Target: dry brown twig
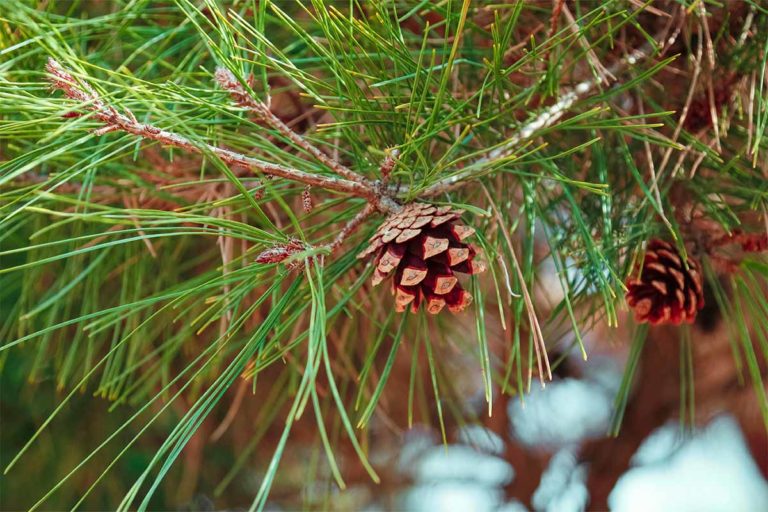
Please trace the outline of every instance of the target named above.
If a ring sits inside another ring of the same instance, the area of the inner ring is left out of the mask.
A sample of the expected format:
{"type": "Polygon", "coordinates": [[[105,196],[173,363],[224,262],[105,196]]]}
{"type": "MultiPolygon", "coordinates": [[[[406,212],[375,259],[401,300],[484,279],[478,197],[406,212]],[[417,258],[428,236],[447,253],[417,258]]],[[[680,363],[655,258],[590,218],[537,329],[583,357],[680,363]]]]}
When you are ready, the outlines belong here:
{"type": "Polygon", "coordinates": [[[252,112],[300,148],[304,150],[337,174],[351,181],[362,183],[367,181],[363,176],[351,170],[335,159],[330,157],[320,149],[292,129],[273,113],[267,105],[255,100],[231,72],[225,68],[219,67],[215,73],[216,80],[223,89],[227,90],[238,105],[252,112]]]}
{"type": "MultiPolygon", "coordinates": [[[[552,373],[545,342],[532,299],[527,287],[525,279],[510,236],[507,229],[504,225],[499,211],[492,200],[487,187],[483,186],[483,192],[489,200],[493,213],[502,234],[507,244],[517,276],[521,284],[522,293],[534,341],[533,346],[534,346],[540,380],[542,387],[545,387],[545,379],[552,381],[552,373]]],[[[529,368],[528,384],[529,388],[532,374],[532,368],[529,368]]]]}

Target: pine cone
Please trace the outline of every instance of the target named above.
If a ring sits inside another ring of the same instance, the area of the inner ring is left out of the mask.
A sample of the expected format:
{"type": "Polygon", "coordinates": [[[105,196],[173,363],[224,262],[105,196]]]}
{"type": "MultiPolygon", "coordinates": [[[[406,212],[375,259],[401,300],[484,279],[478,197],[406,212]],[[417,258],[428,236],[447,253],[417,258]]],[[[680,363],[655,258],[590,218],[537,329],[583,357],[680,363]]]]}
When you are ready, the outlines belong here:
{"type": "Polygon", "coordinates": [[[660,324],[670,324],[693,323],[698,310],[704,307],[702,276],[699,263],[689,256],[686,267],[676,247],[664,241],[655,239],[650,241],[638,276],[627,280],[628,291],[626,297],[628,304],[635,310],[635,317],[638,322],[648,322],[653,325],[660,324]]]}
{"type": "Polygon", "coordinates": [[[422,203],[413,203],[405,206],[399,213],[390,215],[369,241],[369,245],[357,258],[364,258],[375,253],[373,284],[377,285],[389,276],[394,275],[392,292],[395,296],[395,310],[402,313],[410,303],[412,312],[417,312],[422,303],[430,314],[438,314],[446,305],[451,312],[463,311],[471,302],[472,297],[458,282],[454,272],[473,274],[485,271],[485,265],[475,259],[479,250],[463,241],[474,233],[474,229],[457,222],[463,211],[446,206],[438,207],[422,203]]]}

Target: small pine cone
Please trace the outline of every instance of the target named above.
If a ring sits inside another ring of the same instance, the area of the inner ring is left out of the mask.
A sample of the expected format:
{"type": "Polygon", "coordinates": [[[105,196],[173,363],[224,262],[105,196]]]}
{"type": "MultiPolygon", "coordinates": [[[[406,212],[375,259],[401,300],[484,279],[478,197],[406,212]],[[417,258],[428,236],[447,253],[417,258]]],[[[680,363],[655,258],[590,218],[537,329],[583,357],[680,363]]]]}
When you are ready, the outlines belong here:
{"type": "Polygon", "coordinates": [[[313,206],[311,191],[311,186],[307,185],[302,193],[302,206],[304,213],[308,214],[312,212],[313,206]]]}
{"type": "Polygon", "coordinates": [[[656,239],[649,242],[644,260],[637,276],[629,279],[627,283],[628,290],[626,297],[628,304],[634,310],[636,320],[641,323],[648,322],[653,325],[662,324],[670,324],[693,323],[698,310],[704,307],[702,276],[699,263],[689,256],[687,263],[687,268],[676,248],[667,242],[656,239]]]}
{"type": "Polygon", "coordinates": [[[300,240],[296,239],[292,239],[285,243],[275,244],[275,245],[263,251],[257,255],[254,261],[257,263],[263,264],[280,263],[297,253],[308,249],[309,247],[300,240]]]}
{"type": "Polygon", "coordinates": [[[471,303],[472,297],[458,282],[455,272],[473,274],[485,271],[485,265],[475,257],[481,252],[464,241],[475,232],[471,227],[460,224],[458,220],[463,211],[446,206],[438,207],[422,203],[411,203],[401,211],[388,217],[369,241],[369,245],[357,258],[364,258],[375,253],[373,284],[377,285],[390,276],[394,276],[392,288],[396,311],[404,312],[410,303],[412,312],[417,312],[422,303],[430,314],[438,314],[446,305],[451,312],[460,312],[471,303]]]}

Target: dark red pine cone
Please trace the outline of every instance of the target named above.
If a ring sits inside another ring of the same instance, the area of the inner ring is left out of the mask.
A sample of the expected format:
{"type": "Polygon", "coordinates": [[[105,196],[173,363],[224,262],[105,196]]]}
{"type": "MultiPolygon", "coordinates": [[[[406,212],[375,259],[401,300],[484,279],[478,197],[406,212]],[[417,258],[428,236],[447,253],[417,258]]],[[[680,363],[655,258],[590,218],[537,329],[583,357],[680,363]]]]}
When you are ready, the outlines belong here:
{"type": "Polygon", "coordinates": [[[401,212],[389,216],[369,241],[369,245],[357,258],[364,258],[375,253],[373,284],[377,285],[387,278],[393,276],[392,292],[395,297],[395,309],[403,313],[410,303],[412,312],[417,312],[422,303],[430,314],[438,314],[446,305],[451,312],[463,311],[471,302],[472,297],[459,283],[455,272],[470,274],[482,272],[486,268],[482,262],[475,259],[480,251],[463,241],[474,233],[474,229],[459,223],[458,219],[464,211],[447,206],[437,207],[422,203],[414,203],[405,206],[401,212]]]}
{"type": "Polygon", "coordinates": [[[649,242],[645,256],[638,275],[629,279],[627,283],[628,290],[626,296],[629,306],[634,310],[636,320],[641,323],[648,322],[653,325],[662,324],[670,324],[693,323],[697,313],[704,305],[702,277],[699,263],[689,256],[687,260],[687,268],[676,248],[665,241],[654,239],[649,242]]]}

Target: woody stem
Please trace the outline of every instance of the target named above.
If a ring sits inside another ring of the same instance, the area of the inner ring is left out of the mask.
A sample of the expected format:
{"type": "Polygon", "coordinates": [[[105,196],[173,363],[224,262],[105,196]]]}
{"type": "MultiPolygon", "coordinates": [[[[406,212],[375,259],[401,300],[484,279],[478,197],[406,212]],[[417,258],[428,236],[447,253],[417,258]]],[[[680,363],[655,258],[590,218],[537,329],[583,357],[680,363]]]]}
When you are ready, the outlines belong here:
{"type": "Polygon", "coordinates": [[[288,139],[298,147],[304,150],[339,175],[348,180],[360,183],[366,183],[366,178],[348,168],[338,161],[330,157],[320,149],[288,126],[263,103],[255,99],[242,85],[230,71],[224,68],[218,68],[215,75],[218,82],[222,88],[229,91],[232,97],[238,105],[252,112],[288,139]]]}
{"type": "Polygon", "coordinates": [[[332,252],[339,248],[342,244],[362,223],[368,217],[376,211],[372,204],[367,204],[357,215],[346,224],[332,242],[325,246],[332,252]]]}
{"type": "Polygon", "coordinates": [[[102,135],[113,131],[123,131],[140,137],[201,154],[214,154],[226,163],[255,169],[269,175],[276,176],[314,186],[345,193],[367,199],[377,210],[387,213],[399,210],[399,205],[382,191],[378,183],[369,181],[360,177],[355,181],[348,179],[314,174],[247,156],[237,152],[190,139],[181,135],[158,128],[150,124],[141,123],[127,110],[123,113],[105,103],[97,93],[86,83],[76,81],[73,75],[53,59],[49,59],[47,70],[53,87],[62,90],[68,98],[83,102],[83,108],[92,112],[93,117],[105,124],[94,133],[102,135]]]}

